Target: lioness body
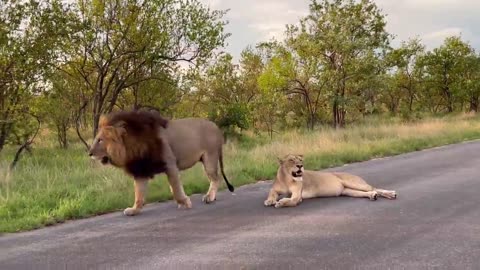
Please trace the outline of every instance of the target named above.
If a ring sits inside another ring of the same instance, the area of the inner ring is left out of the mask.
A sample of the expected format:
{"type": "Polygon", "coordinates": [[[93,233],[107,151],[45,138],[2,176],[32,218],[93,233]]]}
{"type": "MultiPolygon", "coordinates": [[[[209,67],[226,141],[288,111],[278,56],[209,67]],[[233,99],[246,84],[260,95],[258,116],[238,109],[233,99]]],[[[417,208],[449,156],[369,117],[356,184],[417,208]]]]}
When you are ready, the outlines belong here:
{"type": "Polygon", "coordinates": [[[275,206],[276,208],[290,206],[296,206],[304,199],[319,197],[334,197],[338,196],[365,197],[371,200],[376,200],[378,195],[391,199],[396,198],[396,191],[377,189],[368,184],[365,180],[358,176],[347,173],[339,172],[322,172],[303,170],[303,160],[302,156],[289,155],[280,160],[280,166],[277,172],[276,178],[270,191],[267,200],[263,203],[267,206],[275,206]],[[290,195],[290,198],[285,198],[278,200],[280,194],[290,195]]]}
{"type": "Polygon", "coordinates": [[[220,178],[218,174],[218,164],[229,189],[233,192],[233,187],[226,178],[223,169],[223,158],[222,149],[224,141],[222,132],[213,122],[198,118],[190,118],[168,121],[156,113],[140,111],[132,112],[120,112],[101,117],[99,131],[90,150],[90,157],[101,160],[105,164],[109,163],[124,170],[134,178],[135,200],[133,207],[125,209],[124,214],[129,215],[135,215],[139,213],[144,203],[148,180],[160,173],[166,173],[174,198],[180,206],[191,209],[191,201],[185,193],[179,177],[179,172],[192,167],[198,162],[202,162],[206,173],[210,181],[210,187],[203,199],[206,203],[214,201],[220,182],[220,178]]]}

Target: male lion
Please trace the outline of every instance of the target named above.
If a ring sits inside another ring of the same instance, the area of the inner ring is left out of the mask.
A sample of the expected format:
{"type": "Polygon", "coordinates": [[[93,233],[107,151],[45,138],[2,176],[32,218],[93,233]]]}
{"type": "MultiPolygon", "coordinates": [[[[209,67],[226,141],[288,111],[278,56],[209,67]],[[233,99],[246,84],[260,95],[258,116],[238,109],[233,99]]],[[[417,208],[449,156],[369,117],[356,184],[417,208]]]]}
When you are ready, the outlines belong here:
{"type": "Polygon", "coordinates": [[[155,112],[139,111],[122,111],[102,116],[99,123],[99,131],[90,149],[89,154],[93,159],[100,160],[102,164],[109,164],[123,169],[134,178],[135,200],[133,207],[124,210],[124,215],[131,216],[140,213],[145,201],[145,196],[148,180],[153,178],[157,174],[166,173],[170,185],[170,189],[179,207],[191,208],[191,201],[184,191],[183,186],[179,178],[179,171],[190,168],[200,161],[202,162],[206,173],[210,181],[210,188],[202,200],[206,203],[213,202],[216,198],[216,194],[220,181],[218,173],[218,163],[228,188],[232,193],[235,189],[228,181],[224,173],[222,148],[224,141],[222,132],[214,123],[204,119],[191,118],[172,120],[165,119],[155,112]]]}
{"type": "Polygon", "coordinates": [[[304,170],[302,155],[288,155],[279,160],[280,166],[277,172],[276,178],[270,191],[267,199],[264,203],[265,207],[274,205],[276,208],[292,206],[297,206],[302,200],[317,197],[347,196],[354,197],[365,197],[375,201],[379,195],[389,199],[395,199],[397,195],[395,191],[377,189],[371,186],[358,176],[346,173],[335,173],[304,170]],[[277,202],[279,194],[291,194],[291,198],[283,198],[277,202]]]}

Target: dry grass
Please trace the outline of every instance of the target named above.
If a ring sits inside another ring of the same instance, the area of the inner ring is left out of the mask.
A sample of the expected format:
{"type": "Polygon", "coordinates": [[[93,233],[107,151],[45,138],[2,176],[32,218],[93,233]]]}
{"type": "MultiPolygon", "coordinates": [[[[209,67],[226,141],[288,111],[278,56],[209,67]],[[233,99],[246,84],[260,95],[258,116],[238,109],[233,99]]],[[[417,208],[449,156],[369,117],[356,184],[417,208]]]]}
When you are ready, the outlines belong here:
{"type": "MultiPolygon", "coordinates": [[[[476,138],[477,132],[480,132],[480,122],[472,115],[462,115],[450,120],[440,119],[432,119],[416,123],[399,123],[389,124],[385,123],[375,126],[362,125],[350,127],[346,129],[336,130],[327,128],[314,132],[291,131],[283,134],[270,143],[260,145],[248,150],[248,154],[253,163],[260,164],[269,164],[277,157],[292,153],[302,154],[308,157],[324,156],[344,152],[363,152],[367,154],[376,149],[386,148],[390,147],[392,143],[399,142],[403,142],[408,147],[409,142],[414,144],[418,141],[425,141],[426,147],[446,143],[456,142],[459,140],[476,138]]],[[[245,152],[238,144],[229,144],[227,153],[231,156],[235,156],[245,152]]],[[[379,156],[389,155],[387,148],[385,152],[378,153],[379,156]]],[[[409,150],[417,150],[418,147],[413,147],[409,150]]],[[[394,148],[392,155],[397,153],[394,148]]]]}

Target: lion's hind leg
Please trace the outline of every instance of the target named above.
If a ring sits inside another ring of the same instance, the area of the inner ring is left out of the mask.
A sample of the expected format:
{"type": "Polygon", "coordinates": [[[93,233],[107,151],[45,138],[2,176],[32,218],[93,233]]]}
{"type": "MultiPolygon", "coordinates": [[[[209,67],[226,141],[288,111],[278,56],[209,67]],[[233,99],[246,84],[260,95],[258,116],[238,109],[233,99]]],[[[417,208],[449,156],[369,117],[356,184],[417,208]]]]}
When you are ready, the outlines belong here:
{"type": "Polygon", "coordinates": [[[203,155],[201,160],[203,164],[205,172],[210,181],[210,185],[207,193],[203,196],[202,201],[208,204],[216,200],[216,195],[220,182],[220,178],[218,172],[218,164],[219,156],[216,154],[207,153],[203,155]]]}

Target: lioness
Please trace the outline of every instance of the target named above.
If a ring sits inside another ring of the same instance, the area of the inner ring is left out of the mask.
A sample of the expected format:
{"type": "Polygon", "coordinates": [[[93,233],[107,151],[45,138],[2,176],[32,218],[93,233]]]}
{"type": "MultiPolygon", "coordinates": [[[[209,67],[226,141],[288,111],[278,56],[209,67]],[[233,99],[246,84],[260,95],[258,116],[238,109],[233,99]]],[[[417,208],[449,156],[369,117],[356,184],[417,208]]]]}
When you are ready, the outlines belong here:
{"type": "Polygon", "coordinates": [[[346,173],[335,173],[304,170],[302,155],[288,155],[278,160],[280,165],[274,182],[267,199],[264,203],[265,206],[274,206],[278,208],[298,205],[302,200],[317,197],[347,196],[354,197],[365,197],[375,201],[379,195],[389,199],[396,199],[396,191],[377,189],[371,186],[358,176],[346,173]],[[277,202],[279,194],[291,194],[291,198],[283,198],[277,202]]]}
{"type": "Polygon", "coordinates": [[[99,123],[99,130],[88,153],[93,159],[100,160],[102,164],[109,164],[123,169],[134,178],[135,201],[132,207],[124,210],[124,215],[131,216],[140,213],[145,201],[145,196],[148,180],[153,178],[157,174],[166,173],[171,191],[179,207],[191,208],[192,204],[189,198],[185,193],[179,177],[179,171],[187,169],[193,166],[198,162],[202,162],[206,173],[210,181],[210,187],[203,200],[206,204],[215,201],[220,179],[218,173],[218,163],[228,188],[232,193],[235,189],[228,181],[224,173],[222,147],[224,143],[224,138],[220,129],[212,122],[204,119],[192,118],[173,120],[165,119],[155,112],[139,111],[123,111],[101,116],[99,123]]]}

